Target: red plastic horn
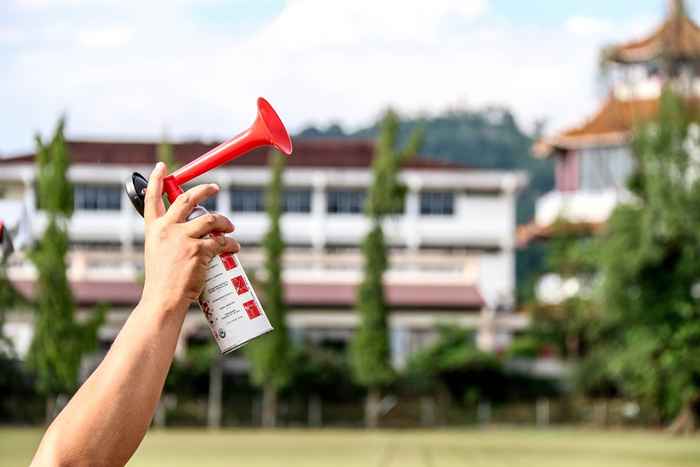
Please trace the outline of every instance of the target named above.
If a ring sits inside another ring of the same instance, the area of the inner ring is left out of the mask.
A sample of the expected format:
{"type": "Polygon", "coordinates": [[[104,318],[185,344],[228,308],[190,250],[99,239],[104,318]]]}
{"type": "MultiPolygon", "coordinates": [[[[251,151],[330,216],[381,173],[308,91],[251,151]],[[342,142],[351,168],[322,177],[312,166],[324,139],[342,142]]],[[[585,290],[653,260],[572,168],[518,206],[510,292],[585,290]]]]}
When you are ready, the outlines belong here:
{"type": "Polygon", "coordinates": [[[257,101],[258,112],[255,121],[248,129],[216,147],[164,178],[164,190],[171,203],[182,193],[181,185],[212,169],[237,158],[254,149],[265,146],[272,146],[287,156],[292,153],[292,145],[291,138],[278,115],[268,101],[261,97],[257,101]]]}

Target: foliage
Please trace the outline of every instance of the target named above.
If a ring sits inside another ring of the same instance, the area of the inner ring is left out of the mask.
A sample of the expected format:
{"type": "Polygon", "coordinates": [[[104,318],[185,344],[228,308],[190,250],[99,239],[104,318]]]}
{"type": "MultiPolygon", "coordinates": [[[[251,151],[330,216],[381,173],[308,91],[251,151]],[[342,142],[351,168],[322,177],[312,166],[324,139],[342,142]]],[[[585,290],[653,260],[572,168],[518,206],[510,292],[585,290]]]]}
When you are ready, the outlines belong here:
{"type": "Polygon", "coordinates": [[[398,174],[402,163],[417,153],[422,140],[422,130],[414,130],[410,136],[408,144],[401,149],[397,148],[399,129],[399,118],[393,111],[388,111],[384,117],[375,150],[372,168],[373,172],[372,184],[369,188],[365,211],[370,223],[370,229],[362,245],[364,260],[364,276],[357,293],[357,309],[360,315],[360,323],[353,338],[351,349],[351,364],[355,381],[360,385],[370,388],[378,388],[388,384],[395,378],[390,359],[390,348],[388,330],[388,308],[385,300],[383,286],[383,276],[388,266],[386,247],[382,229],[382,221],[397,211],[403,203],[405,188],[399,183],[398,174]]]}
{"type": "Polygon", "coordinates": [[[67,275],[66,256],[69,244],[66,223],[73,210],[73,197],[72,186],[66,177],[70,159],[63,135],[64,123],[61,119],[50,143],[45,146],[37,136],[37,153],[38,195],[41,205],[47,216],[47,226],[42,237],[30,254],[30,258],[36,267],[38,275],[35,288],[34,336],[30,349],[28,363],[36,373],[37,388],[43,395],[54,395],[71,391],[76,386],[82,356],[95,347],[98,328],[104,318],[104,310],[92,314],[92,318],[84,323],[78,323],[75,318],[75,306],[67,275]]]}
{"type": "Polygon", "coordinates": [[[475,346],[474,331],[446,326],[440,329],[440,336],[434,344],[413,354],[408,364],[406,373],[415,390],[427,393],[433,392],[441,386],[445,387],[456,401],[471,404],[483,399],[499,402],[507,400],[520,400],[553,394],[558,390],[551,381],[533,377],[524,372],[509,369],[504,359],[490,352],[483,352],[475,346]]]}
{"type": "Polygon", "coordinates": [[[506,355],[511,358],[520,358],[533,359],[539,357],[543,351],[542,340],[531,334],[525,334],[521,336],[514,337],[506,352],[506,355]]]}
{"type": "Polygon", "coordinates": [[[163,162],[168,169],[168,173],[172,173],[176,169],[178,168],[178,164],[175,159],[174,154],[173,147],[165,135],[164,135],[162,139],[157,148],[157,157],[158,161],[163,162]]]}
{"type": "Polygon", "coordinates": [[[561,220],[553,225],[553,234],[548,243],[544,262],[546,269],[558,275],[562,281],[568,281],[576,290],[569,290],[559,303],[543,303],[537,300],[533,300],[524,306],[532,321],[528,336],[540,342],[542,350],[550,350],[569,360],[578,360],[585,357],[592,345],[599,327],[600,315],[600,308],[594,297],[595,282],[599,252],[597,243],[587,230],[583,230],[574,225],[561,220]]]}
{"type": "Polygon", "coordinates": [[[0,261],[0,356],[1,358],[5,353],[12,354],[12,344],[11,340],[5,337],[2,332],[4,327],[6,313],[11,310],[24,303],[24,299],[17,291],[7,276],[6,265],[0,261]]]}
{"type": "Polygon", "coordinates": [[[67,173],[70,163],[70,157],[64,137],[64,129],[65,121],[62,117],[58,123],[52,139],[48,145],[44,144],[39,135],[35,136],[37,169],[37,195],[39,206],[51,217],[61,217],[68,218],[72,215],[74,207],[74,197],[73,187],[67,178],[67,173]]]}
{"type": "Polygon", "coordinates": [[[165,392],[171,394],[175,394],[179,397],[181,396],[188,397],[204,395],[208,394],[210,371],[212,365],[216,358],[220,357],[219,349],[211,338],[207,337],[206,339],[189,339],[184,358],[176,358],[173,362],[167,376],[165,384],[165,392]]]}
{"type": "Polygon", "coordinates": [[[700,307],[698,286],[700,275],[700,188],[698,166],[700,154],[700,129],[694,117],[681,100],[667,88],[662,95],[660,114],[656,120],[640,126],[635,137],[633,147],[638,169],[629,186],[636,196],[635,202],[619,206],[612,215],[601,244],[602,293],[606,314],[604,333],[609,371],[626,393],[658,409],[660,415],[666,417],[677,414],[681,407],[697,406],[700,396],[700,357],[697,352],[700,345],[700,307]]]}
{"type": "Polygon", "coordinates": [[[284,288],[282,280],[282,267],[284,248],[280,224],[282,211],[283,173],[286,158],[280,153],[275,151],[270,158],[271,170],[271,179],[267,189],[265,202],[269,221],[269,229],[263,240],[263,247],[265,251],[265,264],[266,278],[264,286],[264,299],[265,311],[275,331],[260,338],[247,347],[252,362],[251,377],[255,385],[269,385],[277,390],[286,386],[292,378],[290,360],[290,346],[286,323],[286,306],[284,302],[284,288]]]}
{"type": "Polygon", "coordinates": [[[362,249],[365,260],[365,275],[359,288],[357,300],[357,308],[360,314],[360,324],[353,338],[351,346],[351,359],[354,378],[358,384],[368,387],[378,387],[387,385],[393,380],[394,374],[390,361],[390,348],[388,324],[388,307],[385,300],[383,286],[383,273],[387,267],[387,261],[382,230],[379,225],[375,225],[368,234],[362,245],[362,249]]]}
{"type": "Polygon", "coordinates": [[[31,375],[19,359],[14,356],[0,352],[0,395],[0,423],[4,424],[11,423],[36,423],[42,420],[43,399],[36,393],[31,375]]]}
{"type": "Polygon", "coordinates": [[[417,369],[423,373],[436,373],[472,366],[478,368],[494,368],[499,365],[497,356],[492,353],[482,352],[476,348],[474,332],[467,329],[448,326],[441,326],[439,330],[439,338],[435,343],[413,354],[408,368],[417,369]]]}
{"type": "Polygon", "coordinates": [[[307,395],[316,394],[326,401],[347,400],[353,400],[360,397],[359,388],[353,384],[348,360],[344,354],[336,350],[306,346],[294,352],[293,360],[294,376],[288,388],[289,393],[307,395]]]}

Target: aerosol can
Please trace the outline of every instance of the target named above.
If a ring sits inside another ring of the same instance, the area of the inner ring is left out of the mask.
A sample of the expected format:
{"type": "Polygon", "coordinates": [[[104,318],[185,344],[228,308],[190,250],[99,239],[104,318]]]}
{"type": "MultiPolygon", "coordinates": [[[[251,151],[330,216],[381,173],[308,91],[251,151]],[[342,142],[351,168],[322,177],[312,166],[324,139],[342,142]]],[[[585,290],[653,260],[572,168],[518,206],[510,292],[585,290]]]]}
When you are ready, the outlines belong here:
{"type": "MultiPolygon", "coordinates": [[[[204,289],[198,301],[200,307],[205,315],[210,329],[222,353],[226,354],[235,350],[255,338],[273,330],[269,321],[237,256],[232,254],[223,254],[213,258],[209,264],[207,270],[204,289]]],[[[188,217],[188,221],[209,213],[203,206],[197,206],[188,217]]]]}
{"type": "MultiPolygon", "coordinates": [[[[208,265],[204,289],[198,301],[220,350],[224,354],[234,351],[253,339],[273,330],[269,321],[237,256],[230,254],[223,254],[213,258],[208,265]]],[[[272,146],[286,155],[290,155],[292,151],[292,143],[287,131],[275,111],[265,99],[258,98],[258,115],[253,125],[240,134],[218,146],[169,175],[163,180],[164,192],[171,204],[183,191],[180,186],[200,175],[259,147],[272,146]]],[[[143,215],[147,180],[140,174],[134,172],[125,185],[128,196],[139,213],[143,215]]],[[[207,214],[208,210],[198,205],[188,216],[188,221],[207,214]]]]}

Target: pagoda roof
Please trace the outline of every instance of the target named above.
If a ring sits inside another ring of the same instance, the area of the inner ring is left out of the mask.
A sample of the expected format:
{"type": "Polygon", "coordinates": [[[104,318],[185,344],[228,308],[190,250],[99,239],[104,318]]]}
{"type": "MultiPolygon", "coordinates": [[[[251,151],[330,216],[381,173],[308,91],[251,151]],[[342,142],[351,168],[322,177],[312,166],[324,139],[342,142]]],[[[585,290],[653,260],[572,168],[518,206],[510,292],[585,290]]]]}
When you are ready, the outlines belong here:
{"type": "Polygon", "coordinates": [[[627,142],[631,131],[636,125],[655,117],[659,109],[659,98],[630,100],[621,100],[616,98],[611,94],[595,115],[580,126],[568,129],[550,138],[542,139],[535,144],[533,151],[536,157],[549,157],[553,152],[580,149],[585,147],[606,146],[623,144],[627,142]]]}
{"type": "Polygon", "coordinates": [[[642,63],[661,57],[679,60],[695,60],[700,59],[700,28],[687,14],[687,10],[682,0],[670,0],[669,14],[662,24],[649,35],[643,38],[611,46],[605,49],[603,53],[605,60],[616,63],[627,64],[642,63]]]}

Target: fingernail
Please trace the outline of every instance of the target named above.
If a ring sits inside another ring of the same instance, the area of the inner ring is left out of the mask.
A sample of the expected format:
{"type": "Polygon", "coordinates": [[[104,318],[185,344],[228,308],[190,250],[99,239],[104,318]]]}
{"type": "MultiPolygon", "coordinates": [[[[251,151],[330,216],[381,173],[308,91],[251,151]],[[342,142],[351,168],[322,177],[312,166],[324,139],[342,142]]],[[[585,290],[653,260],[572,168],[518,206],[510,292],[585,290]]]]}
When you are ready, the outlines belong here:
{"type": "Polygon", "coordinates": [[[221,188],[218,186],[219,185],[214,183],[209,185],[214,188],[214,189],[218,191],[221,188]]]}
{"type": "Polygon", "coordinates": [[[152,174],[156,174],[158,175],[162,173],[164,168],[164,163],[162,162],[158,162],[155,166],[152,172],[152,174]]]}

